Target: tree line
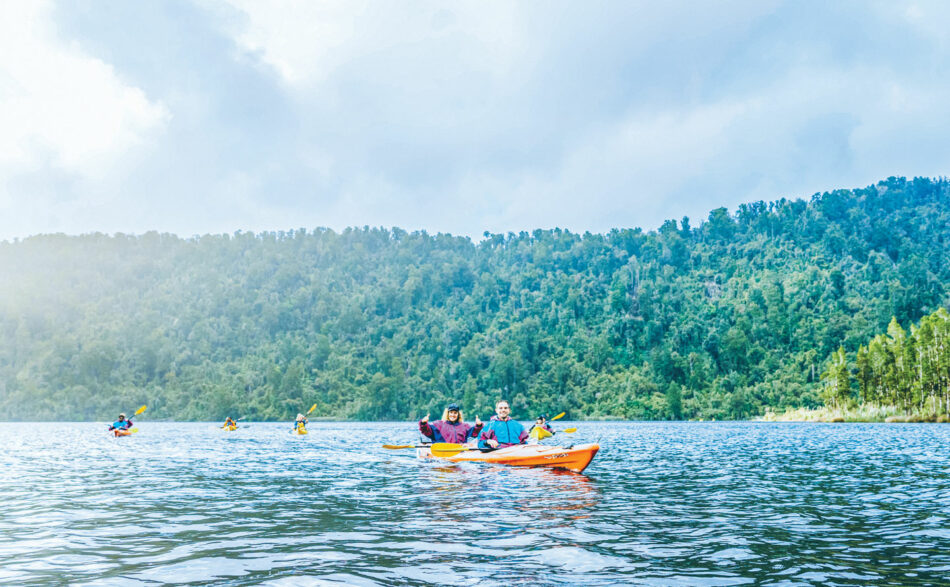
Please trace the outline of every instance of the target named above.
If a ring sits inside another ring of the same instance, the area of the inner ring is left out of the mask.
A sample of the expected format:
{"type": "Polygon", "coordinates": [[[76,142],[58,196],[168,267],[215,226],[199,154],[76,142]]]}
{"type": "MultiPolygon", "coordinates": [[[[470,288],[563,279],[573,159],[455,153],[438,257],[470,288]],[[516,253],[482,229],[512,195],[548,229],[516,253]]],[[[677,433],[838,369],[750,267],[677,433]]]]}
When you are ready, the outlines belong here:
{"type": "Polygon", "coordinates": [[[510,399],[516,417],[566,410],[571,418],[678,419],[737,419],[760,415],[765,409],[820,405],[825,391],[822,379],[838,346],[852,353],[892,322],[909,323],[945,305],[950,281],[950,221],[947,180],[890,178],[864,189],[826,191],[808,199],[745,203],[733,213],[719,207],[700,222],[669,220],[653,232],[631,227],[594,235],[557,229],[486,235],[481,239],[382,228],[314,229],[179,237],[172,234],[42,235],[0,244],[0,420],[111,419],[116,411],[148,403],[150,417],[208,421],[230,415],[266,420],[286,419],[316,402],[322,417],[367,420],[417,418],[457,399],[469,414],[489,415],[497,397],[510,399]]]}
{"type": "Polygon", "coordinates": [[[886,333],[878,334],[865,345],[859,346],[852,362],[843,347],[832,354],[827,371],[823,374],[824,396],[826,404],[836,407],[845,407],[854,403],[896,406],[907,412],[931,415],[950,415],[950,315],[943,307],[906,330],[893,318],[888,326],[886,333]]]}

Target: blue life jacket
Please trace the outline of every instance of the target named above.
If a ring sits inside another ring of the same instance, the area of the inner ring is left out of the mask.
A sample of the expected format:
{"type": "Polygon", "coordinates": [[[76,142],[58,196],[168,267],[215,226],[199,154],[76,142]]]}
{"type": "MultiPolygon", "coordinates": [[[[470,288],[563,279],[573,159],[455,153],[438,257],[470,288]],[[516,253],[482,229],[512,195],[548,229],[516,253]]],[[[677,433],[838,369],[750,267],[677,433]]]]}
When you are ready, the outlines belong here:
{"type": "Polygon", "coordinates": [[[492,419],[483,430],[481,434],[482,438],[478,444],[478,448],[490,448],[486,441],[490,437],[489,432],[494,432],[494,438],[498,441],[499,445],[516,445],[522,442],[520,437],[525,431],[521,423],[515,420],[511,419],[504,421],[492,419]]]}
{"type": "Polygon", "coordinates": [[[126,420],[118,421],[118,420],[112,423],[112,428],[120,430],[124,430],[129,428],[130,421],[126,420]]]}

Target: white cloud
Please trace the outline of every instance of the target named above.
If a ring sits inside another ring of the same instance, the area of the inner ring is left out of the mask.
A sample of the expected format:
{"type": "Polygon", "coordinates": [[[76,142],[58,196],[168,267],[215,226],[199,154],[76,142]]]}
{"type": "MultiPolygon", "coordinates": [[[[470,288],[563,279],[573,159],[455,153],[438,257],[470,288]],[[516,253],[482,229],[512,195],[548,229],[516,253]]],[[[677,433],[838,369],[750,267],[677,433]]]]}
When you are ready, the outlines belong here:
{"type": "MultiPolygon", "coordinates": [[[[270,2],[251,0],[223,0],[227,6],[237,10],[243,18],[222,20],[225,30],[241,48],[271,66],[291,85],[307,85],[322,82],[336,70],[363,56],[383,53],[394,47],[419,46],[429,50],[441,47],[452,52],[459,68],[473,67],[505,73],[508,65],[523,41],[518,33],[516,6],[512,3],[458,2],[449,3],[419,2],[410,5],[360,0],[274,0],[270,2]]],[[[450,56],[429,54],[434,58],[450,56]]]]}
{"type": "MultiPolygon", "coordinates": [[[[160,130],[171,115],[162,104],[153,102],[139,89],[123,83],[108,64],[83,54],[77,46],[69,46],[60,41],[50,18],[50,6],[45,2],[0,2],[0,130],[0,171],[6,180],[15,175],[40,171],[48,166],[66,174],[94,180],[108,176],[117,160],[130,150],[146,141],[149,134],[160,130]]],[[[0,183],[0,202],[11,197],[6,186],[0,183]]]]}
{"type": "Polygon", "coordinates": [[[365,3],[336,0],[317,2],[286,0],[264,3],[247,0],[229,0],[228,4],[242,13],[246,17],[238,22],[231,21],[229,32],[244,50],[261,56],[262,61],[274,67],[285,80],[295,83],[313,75],[320,76],[324,75],[338,64],[333,51],[353,36],[355,21],[365,9],[365,3]]]}

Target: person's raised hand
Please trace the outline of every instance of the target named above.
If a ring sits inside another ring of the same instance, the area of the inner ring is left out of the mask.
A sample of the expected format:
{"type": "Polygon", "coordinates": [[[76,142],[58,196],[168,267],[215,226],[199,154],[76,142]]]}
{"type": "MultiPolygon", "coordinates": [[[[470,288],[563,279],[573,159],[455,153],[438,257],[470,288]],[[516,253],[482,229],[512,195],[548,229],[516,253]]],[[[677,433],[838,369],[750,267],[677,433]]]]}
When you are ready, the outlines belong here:
{"type": "Polygon", "coordinates": [[[486,442],[493,448],[497,448],[499,444],[497,440],[493,439],[488,439],[486,442]]]}
{"type": "Polygon", "coordinates": [[[476,414],[475,421],[475,425],[477,426],[481,426],[482,424],[482,423],[478,416],[476,414]]]}
{"type": "Polygon", "coordinates": [[[426,415],[421,421],[424,423],[428,423],[430,415],[428,414],[426,414],[426,415]]]}

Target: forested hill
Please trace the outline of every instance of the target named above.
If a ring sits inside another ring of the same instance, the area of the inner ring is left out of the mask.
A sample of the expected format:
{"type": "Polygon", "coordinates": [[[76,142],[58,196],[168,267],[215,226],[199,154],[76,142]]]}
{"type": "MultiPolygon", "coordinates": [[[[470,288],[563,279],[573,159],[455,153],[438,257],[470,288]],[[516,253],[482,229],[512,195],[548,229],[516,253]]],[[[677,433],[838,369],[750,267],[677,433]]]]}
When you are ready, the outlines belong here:
{"type": "Polygon", "coordinates": [[[466,238],[382,229],[310,230],[181,238],[169,234],[41,236],[0,244],[0,420],[106,419],[147,402],[151,419],[222,419],[226,415],[285,420],[316,402],[316,415],[330,418],[401,419],[439,413],[447,400],[460,400],[469,416],[489,417],[496,397],[510,397],[516,418],[566,410],[569,418],[746,418],[771,407],[817,405],[823,364],[839,345],[852,352],[896,318],[902,323],[918,320],[947,302],[950,271],[950,186],[946,180],[891,179],[865,189],[833,191],[802,200],[744,204],[734,215],[717,208],[701,223],[669,221],[655,232],[627,229],[583,235],[557,230],[489,235],[477,244],[466,238]]]}

